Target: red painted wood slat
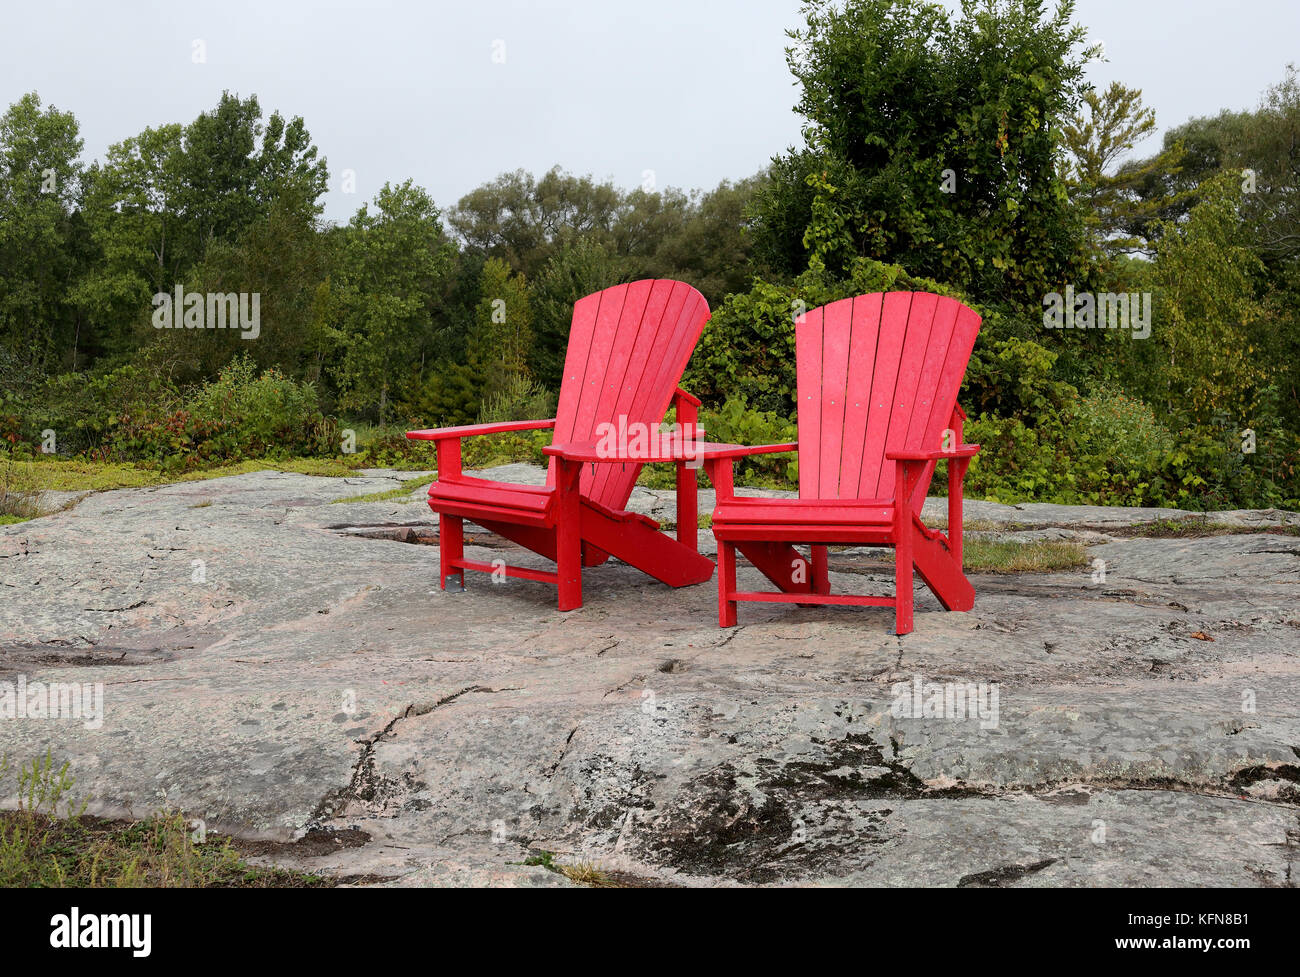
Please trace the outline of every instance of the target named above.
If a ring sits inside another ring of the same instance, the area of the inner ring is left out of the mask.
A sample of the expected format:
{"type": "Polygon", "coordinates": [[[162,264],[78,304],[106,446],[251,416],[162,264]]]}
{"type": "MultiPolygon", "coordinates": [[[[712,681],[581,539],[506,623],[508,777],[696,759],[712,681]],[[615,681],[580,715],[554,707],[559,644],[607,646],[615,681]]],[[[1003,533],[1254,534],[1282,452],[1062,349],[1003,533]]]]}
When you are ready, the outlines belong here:
{"type": "Polygon", "coordinates": [[[827,595],[799,592],[795,593],[773,592],[753,592],[739,591],[732,594],[733,599],[757,602],[782,603],[794,603],[804,605],[827,605],[878,606],[891,607],[897,605],[894,597],[859,595],[827,595]]]}
{"type": "Polygon", "coordinates": [[[857,494],[862,497],[878,497],[884,461],[884,453],[898,373],[899,362],[907,329],[913,293],[895,292],[884,295],[877,352],[873,366],[873,378],[862,452],[862,465],[857,494]]]}
{"type": "MultiPolygon", "coordinates": [[[[603,301],[595,325],[586,365],[580,381],[580,390],[572,434],[573,441],[585,441],[594,439],[594,428],[600,419],[597,412],[605,381],[605,375],[618,333],[625,305],[632,290],[630,286],[619,286],[616,301],[614,294],[603,301]]],[[[580,492],[589,492],[594,475],[588,465],[580,475],[580,492]]]]}
{"type": "Polygon", "coordinates": [[[852,332],[846,393],[846,410],[840,466],[840,498],[861,498],[859,486],[865,429],[870,405],[870,395],[883,301],[881,293],[854,298],[852,332]]]}
{"type": "MultiPolygon", "coordinates": [[[[918,383],[924,366],[932,324],[939,296],[927,293],[913,293],[902,348],[900,352],[894,395],[890,406],[888,427],[884,440],[884,453],[904,445],[913,415],[918,406],[918,383]]],[[[889,497],[893,496],[896,467],[887,460],[882,460],[876,491],[879,496],[889,497]]]]}
{"type": "Polygon", "coordinates": [[[820,395],[822,372],[822,356],[824,309],[819,307],[804,314],[796,324],[796,364],[798,399],[797,416],[799,443],[801,447],[799,460],[800,498],[817,498],[820,486],[820,464],[821,424],[820,395]]]}
{"type": "MultiPolygon", "coordinates": [[[[944,399],[940,385],[943,379],[943,372],[961,304],[949,297],[940,297],[930,331],[927,355],[916,386],[916,402],[906,436],[901,445],[891,445],[890,450],[933,450],[942,446],[933,426],[939,415],[938,402],[944,399]]],[[[914,502],[914,511],[920,513],[936,466],[930,462],[920,474],[914,502]]],[[[948,422],[948,414],[944,414],[938,429],[940,433],[948,422]]]]}
{"type": "Polygon", "coordinates": [[[716,521],[742,523],[800,522],[809,524],[840,523],[850,525],[889,524],[893,517],[893,508],[888,502],[872,504],[862,500],[842,501],[828,500],[822,505],[807,505],[819,500],[762,500],[764,505],[746,504],[750,499],[723,500],[716,507],[714,517],[716,521]]]}
{"type": "Polygon", "coordinates": [[[608,289],[580,299],[575,303],[556,414],[556,424],[553,440],[564,443],[572,440],[583,386],[582,379],[586,373],[597,321],[602,305],[608,300],[622,305],[622,291],[608,289]]]}
{"type": "MultiPolygon", "coordinates": [[[[428,495],[431,499],[486,504],[544,512],[550,505],[554,493],[544,490],[540,493],[534,491],[518,491],[507,483],[473,479],[451,479],[432,483],[428,495]]],[[[530,490],[538,487],[528,486],[530,490]]]]}
{"type": "MultiPolygon", "coordinates": [[[[596,388],[598,392],[592,415],[592,426],[586,438],[597,439],[600,424],[617,420],[617,406],[629,365],[637,353],[640,336],[655,283],[652,279],[629,284],[617,322],[613,326],[608,353],[603,363],[588,363],[589,378],[599,378],[596,388]]],[[[587,497],[600,497],[609,480],[609,465],[597,465],[593,473],[590,465],[584,472],[582,491],[587,497]]]]}
{"type": "Polygon", "coordinates": [[[824,307],[822,330],[822,358],[820,392],[820,455],[818,467],[818,498],[832,499],[840,497],[841,467],[841,454],[845,416],[845,401],[852,321],[853,298],[832,303],[824,307]]]}
{"type": "Polygon", "coordinates": [[[933,408],[929,419],[926,438],[930,444],[936,444],[942,432],[949,424],[980,326],[980,317],[968,308],[960,306],[937,389],[933,408]]]}
{"type": "MultiPolygon", "coordinates": [[[[574,307],[557,406],[553,442],[565,443],[572,440],[583,386],[582,379],[585,375],[596,326],[602,304],[608,301],[622,302],[622,293],[616,289],[607,289],[578,300],[574,307]]],[[[556,459],[551,459],[548,465],[547,485],[554,486],[556,475],[556,459]]]]}
{"type": "MultiPolygon", "coordinates": [[[[615,398],[602,407],[600,424],[605,421],[615,424],[620,416],[627,417],[629,422],[651,423],[642,414],[650,400],[649,391],[642,391],[652,352],[659,340],[673,292],[680,291],[683,302],[689,290],[679,282],[654,281],[645,283],[648,288],[636,331],[627,347],[628,354],[618,379],[615,398]]],[[[633,472],[625,472],[623,465],[598,465],[589,495],[612,508],[622,508],[627,501],[624,490],[630,495],[641,465],[633,465],[633,472]]],[[[621,329],[628,329],[624,324],[620,324],[621,329]]]]}
{"type": "MultiPolygon", "coordinates": [[[[707,304],[699,292],[680,283],[675,283],[677,288],[687,293],[677,317],[666,314],[662,324],[668,328],[662,356],[647,362],[638,397],[628,415],[629,420],[653,427],[661,421],[669,406],[680,379],[708,316],[707,304]]],[[[610,482],[604,491],[605,503],[614,508],[625,506],[641,466],[629,463],[625,465],[610,465],[610,482]]]]}
{"type": "Polygon", "coordinates": [[[961,304],[954,300],[943,297],[937,307],[932,325],[926,360],[917,383],[917,409],[913,411],[907,434],[901,446],[905,450],[934,450],[942,445],[926,443],[931,431],[931,420],[938,412],[935,406],[937,400],[941,399],[940,383],[961,304]]]}

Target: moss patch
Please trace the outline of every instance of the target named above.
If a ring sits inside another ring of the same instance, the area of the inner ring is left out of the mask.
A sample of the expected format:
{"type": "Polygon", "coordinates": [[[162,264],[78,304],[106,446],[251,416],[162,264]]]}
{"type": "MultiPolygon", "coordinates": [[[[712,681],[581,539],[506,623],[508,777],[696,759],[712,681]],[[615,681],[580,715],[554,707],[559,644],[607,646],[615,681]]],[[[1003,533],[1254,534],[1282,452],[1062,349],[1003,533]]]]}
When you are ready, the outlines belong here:
{"type": "Polygon", "coordinates": [[[268,470],[329,477],[352,476],[356,470],[348,464],[332,459],[289,458],[252,460],[218,467],[180,472],[169,472],[128,464],[94,462],[80,459],[47,459],[15,460],[9,465],[7,475],[11,489],[17,491],[99,491],[123,488],[132,488],[208,479],[268,470]]]}

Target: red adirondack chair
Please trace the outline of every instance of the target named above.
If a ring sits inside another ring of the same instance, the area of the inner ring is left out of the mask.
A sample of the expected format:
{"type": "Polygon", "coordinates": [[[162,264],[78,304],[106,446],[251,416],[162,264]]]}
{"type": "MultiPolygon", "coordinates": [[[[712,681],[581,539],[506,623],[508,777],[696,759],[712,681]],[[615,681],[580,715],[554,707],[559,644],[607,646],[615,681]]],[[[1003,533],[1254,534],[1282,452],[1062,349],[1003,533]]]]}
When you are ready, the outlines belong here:
{"type": "Polygon", "coordinates": [[[898,635],[913,630],[913,567],[948,610],[970,610],[975,591],[962,571],[962,486],[966,468],[980,446],[962,444],[963,412],[956,399],[981,321],[978,315],[953,299],[925,293],[891,292],[842,300],[808,312],[796,326],[799,442],[710,452],[704,459],[718,496],[712,527],[718,542],[719,624],[735,626],[737,601],[894,606],[898,635]],[[826,551],[829,543],[895,548],[895,597],[830,594],[826,551]],[[745,454],[798,450],[800,486],[798,500],[736,497],[731,464],[745,454]],[[937,461],[946,460],[949,489],[947,534],[926,527],[919,517],[937,461]],[[741,592],[736,589],[735,550],[750,560],[781,592],[741,592]],[[794,549],[794,542],[811,543],[811,562],[794,549]]]}
{"type": "Polygon", "coordinates": [[[502,432],[554,428],[553,443],[594,443],[602,434],[602,424],[658,427],[672,401],[676,404],[678,424],[695,426],[699,401],[677,386],[710,312],[703,296],[688,284],[669,280],[644,280],[607,289],[579,300],[575,305],[556,419],[482,424],[407,432],[407,438],[436,443],[438,478],[429,488],[428,505],[439,514],[440,584],[445,591],[452,576],[463,590],[465,569],[493,573],[495,566],[464,557],[463,522],[467,519],[556,562],[555,572],[507,566],[505,575],[557,584],[560,611],[582,606],[582,567],[600,565],[612,555],[674,587],[708,581],[715,565],[696,550],[695,470],[678,464],[678,540],[663,535],[654,519],[624,510],[642,464],[618,458],[579,466],[551,457],[546,486],[529,486],[469,477],[462,473],[460,443],[463,437],[502,432]]]}

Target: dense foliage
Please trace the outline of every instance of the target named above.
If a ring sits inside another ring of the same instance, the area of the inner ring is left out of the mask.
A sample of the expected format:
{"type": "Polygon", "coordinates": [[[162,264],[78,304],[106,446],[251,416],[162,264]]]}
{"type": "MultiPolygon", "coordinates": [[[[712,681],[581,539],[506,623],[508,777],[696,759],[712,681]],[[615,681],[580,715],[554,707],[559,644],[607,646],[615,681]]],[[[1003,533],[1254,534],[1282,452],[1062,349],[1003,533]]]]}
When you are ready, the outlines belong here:
{"type": "MultiPolygon", "coordinates": [[[[387,184],[343,226],[323,222],[320,202],[331,176],[304,123],[229,92],[195,120],[144,129],[86,165],[76,116],[26,94],[0,115],[0,442],[10,454],[56,453],[177,470],[268,456],[348,454],[372,463],[428,466],[428,451],[401,438],[400,427],[546,416],[554,409],[573,301],[603,287],[644,277],[676,277],[700,287],[715,311],[687,372],[712,438],[746,442],[794,440],[794,320],[801,310],[874,290],[919,289],[954,295],[985,317],[963,393],[970,439],[987,445],[969,474],[972,493],[998,499],[1213,507],[1300,504],[1300,84],[1292,67],[1255,108],[1193,119],[1166,132],[1158,151],[1139,159],[1131,152],[1157,125],[1138,91],[1117,83],[1095,91],[1085,77],[1096,54],[1069,0],[964,0],[956,13],[924,0],[814,0],[786,48],[804,136],[760,173],[701,193],[645,185],[628,190],[563,171],[503,173],[445,209],[411,181],[387,184]],[[1146,296],[1148,328],[1048,329],[1043,320],[1050,295],[1146,296]]],[[[508,456],[539,460],[544,434],[521,434],[470,448],[470,462],[508,456]]],[[[742,477],[787,485],[797,474],[794,455],[768,455],[746,463],[742,477]]]]}

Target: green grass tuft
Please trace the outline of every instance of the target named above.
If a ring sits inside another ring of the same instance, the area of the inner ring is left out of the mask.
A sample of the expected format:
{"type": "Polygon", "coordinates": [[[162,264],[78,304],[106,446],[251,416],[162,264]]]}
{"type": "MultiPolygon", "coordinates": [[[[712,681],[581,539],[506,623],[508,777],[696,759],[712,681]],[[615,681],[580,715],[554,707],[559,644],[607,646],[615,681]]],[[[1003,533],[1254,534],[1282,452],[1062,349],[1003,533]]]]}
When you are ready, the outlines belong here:
{"type": "Polygon", "coordinates": [[[1023,542],[988,540],[967,538],[963,543],[963,567],[966,572],[1022,573],[1037,572],[1053,572],[1080,568],[1090,565],[1085,548],[1080,543],[1055,541],[1023,542]]]}
{"type": "MultiPolygon", "coordinates": [[[[0,812],[0,888],[65,887],[117,888],[128,887],[328,887],[337,884],[333,879],[275,868],[247,865],[231,847],[230,840],[204,842],[181,812],[169,811],[138,821],[112,821],[84,815],[85,803],[71,800],[73,781],[67,762],[57,767],[48,751],[45,756],[17,768],[17,810],[0,812]]],[[[0,758],[0,782],[11,769],[7,758],[0,758]]]]}
{"type": "Polygon", "coordinates": [[[402,484],[394,488],[377,492],[340,498],[331,500],[331,504],[346,503],[375,502],[384,501],[406,497],[417,487],[431,484],[431,480],[416,478],[403,480],[402,484]]]}
{"type": "Polygon", "coordinates": [[[597,888],[622,887],[618,881],[589,862],[585,862],[569,865],[555,862],[555,853],[543,850],[519,863],[526,866],[541,866],[552,872],[562,875],[576,884],[597,888]]]}
{"type": "Polygon", "coordinates": [[[1208,517],[1193,516],[1179,519],[1162,519],[1147,523],[1137,524],[1115,531],[1116,535],[1153,538],[1190,538],[1229,535],[1257,534],[1300,535],[1300,526],[1245,526],[1238,524],[1211,521],[1208,517]]]}

